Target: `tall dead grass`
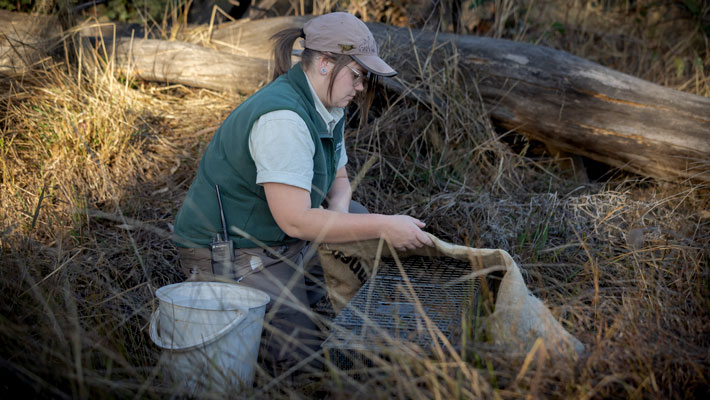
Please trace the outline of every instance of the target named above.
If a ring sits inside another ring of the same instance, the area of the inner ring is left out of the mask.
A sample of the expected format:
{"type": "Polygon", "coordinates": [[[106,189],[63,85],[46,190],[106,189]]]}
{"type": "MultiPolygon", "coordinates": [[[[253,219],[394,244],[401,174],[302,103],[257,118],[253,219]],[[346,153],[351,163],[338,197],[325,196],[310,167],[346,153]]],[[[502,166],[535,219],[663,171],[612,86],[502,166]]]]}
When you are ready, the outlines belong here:
{"type": "Polygon", "coordinates": [[[707,358],[703,349],[708,347],[707,329],[708,302],[709,194],[707,185],[657,183],[622,173],[607,183],[594,183],[583,185],[564,179],[565,173],[552,159],[513,153],[483,117],[485,113],[476,102],[475,87],[448,84],[457,71],[413,55],[408,62],[425,67],[404,69],[421,72],[403,77],[404,85],[417,95],[394,100],[378,122],[352,134],[356,142],[352,151],[362,163],[374,154],[379,161],[371,168],[375,179],[364,179],[356,194],[388,212],[407,212],[425,219],[430,230],[456,243],[509,250],[518,262],[533,293],[544,299],[557,318],[587,345],[590,352],[576,363],[558,362],[527,368],[524,362],[477,342],[468,350],[480,361],[494,395],[504,397],[664,397],[689,398],[708,391],[707,358]]]}
{"type": "MultiPolygon", "coordinates": [[[[710,191],[704,186],[686,182],[664,183],[619,173],[610,181],[580,185],[568,180],[553,160],[512,151],[490,124],[476,94],[475,84],[462,85],[453,59],[420,54],[409,58],[415,72],[402,81],[414,96],[398,97],[382,92],[372,121],[348,128],[347,141],[352,177],[361,173],[355,196],[374,212],[413,214],[427,220],[429,231],[454,243],[505,249],[515,257],[531,290],[546,302],[557,319],[586,345],[589,352],[580,359],[553,360],[539,347],[519,356],[476,340],[461,351],[432,354],[395,343],[388,355],[369,354],[376,362],[373,368],[342,371],[330,366],[324,371],[279,380],[259,368],[253,397],[505,398],[538,397],[571,398],[689,398],[709,393],[710,304],[710,191]]],[[[183,280],[176,268],[175,250],[169,236],[171,223],[213,130],[240,99],[179,86],[151,85],[112,75],[110,62],[90,71],[60,57],[21,77],[3,77],[1,138],[0,283],[4,293],[0,308],[0,368],[7,390],[20,389],[31,395],[55,397],[173,397],[182,395],[160,379],[160,353],[145,334],[156,287],[183,280]]],[[[571,29],[565,46],[584,50],[591,59],[599,47],[577,45],[592,40],[589,31],[577,38],[571,29]]],[[[707,63],[694,73],[705,74],[698,87],[681,87],[707,96],[707,63]]],[[[631,57],[644,52],[632,47],[618,68],[632,70],[631,57]]],[[[670,70],[658,67],[645,78],[660,81],[670,70]]],[[[506,2],[512,18],[520,14],[522,2],[506,2]]],[[[510,23],[499,21],[500,36],[509,35],[510,23]]],[[[520,39],[532,37],[537,28],[531,25],[520,39]]],[[[83,57],[103,58],[101,54],[83,53],[83,57]]]]}
{"type": "MultiPolygon", "coordinates": [[[[182,87],[141,89],[133,82],[112,76],[109,63],[93,70],[51,61],[19,79],[4,76],[2,82],[9,95],[3,99],[2,176],[0,242],[2,246],[2,284],[4,290],[2,336],[3,376],[21,377],[34,392],[55,397],[104,397],[109,391],[120,397],[138,393],[148,384],[157,353],[145,349],[144,323],[151,311],[154,289],[180,278],[174,268],[175,256],[168,229],[175,209],[179,205],[202,146],[206,145],[205,133],[233,106],[235,101],[210,92],[195,92],[182,87]]],[[[99,62],[102,54],[85,53],[99,62]]]]}

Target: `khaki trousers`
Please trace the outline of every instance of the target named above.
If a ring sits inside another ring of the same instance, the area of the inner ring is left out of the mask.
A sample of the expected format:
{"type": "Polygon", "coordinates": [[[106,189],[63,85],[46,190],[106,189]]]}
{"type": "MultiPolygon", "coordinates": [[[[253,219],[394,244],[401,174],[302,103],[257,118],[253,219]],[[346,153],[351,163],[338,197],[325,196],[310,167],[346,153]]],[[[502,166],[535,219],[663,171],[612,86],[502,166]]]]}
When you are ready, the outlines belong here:
{"type": "MultiPolygon", "coordinates": [[[[270,301],[267,305],[262,338],[262,359],[273,372],[286,370],[318,349],[319,343],[316,326],[309,316],[310,308],[304,277],[304,257],[310,247],[301,241],[288,246],[281,259],[273,257],[263,248],[236,249],[235,262],[240,267],[259,260],[263,263],[264,269],[246,276],[238,283],[232,277],[212,275],[210,250],[205,248],[187,249],[183,248],[179,249],[181,267],[190,280],[229,281],[264,291],[270,296],[270,301]]],[[[281,246],[273,250],[281,250],[281,246]]]]}
{"type": "MultiPolygon", "coordinates": [[[[318,329],[311,316],[310,306],[314,304],[326,294],[322,269],[319,264],[315,253],[308,242],[301,241],[288,245],[265,248],[245,248],[235,249],[234,270],[242,270],[245,266],[263,265],[263,269],[247,275],[237,283],[265,291],[271,298],[267,306],[261,345],[263,362],[274,372],[284,371],[314,352],[319,351],[321,340],[318,329]]],[[[178,248],[181,269],[189,281],[202,281],[227,280],[235,282],[238,277],[230,276],[215,276],[212,272],[211,256],[209,248],[178,248]]],[[[350,205],[350,213],[367,213],[366,209],[359,203],[352,201],[350,205]]]]}

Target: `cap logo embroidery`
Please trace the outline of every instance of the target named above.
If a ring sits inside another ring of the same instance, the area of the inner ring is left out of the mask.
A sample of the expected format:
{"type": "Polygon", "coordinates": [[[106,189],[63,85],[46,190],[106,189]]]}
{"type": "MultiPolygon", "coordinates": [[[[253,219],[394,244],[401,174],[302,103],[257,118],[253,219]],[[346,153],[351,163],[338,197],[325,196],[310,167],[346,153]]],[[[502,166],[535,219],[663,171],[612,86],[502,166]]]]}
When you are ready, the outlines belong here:
{"type": "Polygon", "coordinates": [[[365,54],[377,54],[377,47],[375,42],[373,38],[369,37],[371,38],[365,38],[361,40],[357,47],[359,52],[365,54]]]}
{"type": "Polygon", "coordinates": [[[342,52],[348,52],[354,49],[354,45],[350,44],[338,44],[342,52]]]}

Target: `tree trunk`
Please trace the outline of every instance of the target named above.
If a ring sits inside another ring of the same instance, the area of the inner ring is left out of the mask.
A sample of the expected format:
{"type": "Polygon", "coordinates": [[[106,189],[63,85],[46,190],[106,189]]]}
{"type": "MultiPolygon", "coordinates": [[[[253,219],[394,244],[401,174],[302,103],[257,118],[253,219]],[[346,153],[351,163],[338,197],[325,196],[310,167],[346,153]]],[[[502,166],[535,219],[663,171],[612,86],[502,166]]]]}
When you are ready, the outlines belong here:
{"type": "Polygon", "coordinates": [[[301,27],[311,17],[277,17],[257,20],[242,20],[231,23],[223,24],[213,31],[211,38],[210,45],[220,51],[253,57],[267,59],[271,59],[273,54],[273,44],[268,40],[271,36],[280,31],[287,28],[301,27]]]}
{"type": "MultiPolygon", "coordinates": [[[[457,54],[458,64],[468,83],[475,83],[492,118],[502,127],[520,132],[560,150],[582,155],[625,170],[662,179],[687,179],[710,182],[710,99],[671,89],[613,70],[566,52],[520,42],[465,35],[444,34],[368,23],[385,57],[400,73],[399,78],[412,82],[415,77],[426,81],[427,76],[418,76],[417,53],[421,64],[426,64],[424,58],[431,57],[430,68],[422,73],[435,73],[443,60],[450,60],[453,53],[457,54]]],[[[270,53],[256,49],[271,49],[267,39],[274,31],[303,24],[302,17],[282,17],[222,25],[213,35],[221,44],[221,51],[244,52],[250,55],[265,58],[270,53]]],[[[404,88],[394,80],[393,88],[404,88]]]]}
{"type": "Polygon", "coordinates": [[[252,93],[270,81],[273,71],[273,63],[264,59],[243,56],[221,52],[194,44],[184,42],[149,39],[132,39],[123,38],[118,40],[115,50],[117,68],[130,76],[135,76],[142,79],[200,87],[221,91],[252,93]]]}
{"type": "MultiPolygon", "coordinates": [[[[667,180],[688,179],[710,183],[710,99],[666,88],[602,66],[562,51],[530,44],[475,36],[434,33],[369,23],[370,28],[378,41],[384,58],[401,73],[397,78],[384,80],[389,87],[402,91],[414,80],[425,82],[445,64],[455,60],[464,78],[460,85],[475,85],[493,120],[505,128],[517,131],[559,150],[582,155],[635,173],[667,180]]],[[[183,42],[125,38],[116,40],[116,67],[140,78],[250,94],[269,81],[273,67],[270,62],[272,47],[269,37],[283,28],[301,26],[306,17],[280,17],[268,19],[223,24],[212,33],[211,45],[218,50],[183,42]]],[[[5,41],[15,40],[3,29],[5,41]]]]}
{"type": "MultiPolygon", "coordinates": [[[[472,36],[413,31],[412,35],[418,54],[426,54],[434,47],[449,42],[456,48],[460,67],[477,86],[492,118],[505,128],[517,131],[567,152],[578,154],[633,172],[662,179],[689,179],[710,182],[710,99],[667,88],[611,69],[559,50],[513,41],[472,36]]],[[[410,34],[407,30],[371,24],[370,28],[379,40],[394,43],[410,43],[410,34]]]]}

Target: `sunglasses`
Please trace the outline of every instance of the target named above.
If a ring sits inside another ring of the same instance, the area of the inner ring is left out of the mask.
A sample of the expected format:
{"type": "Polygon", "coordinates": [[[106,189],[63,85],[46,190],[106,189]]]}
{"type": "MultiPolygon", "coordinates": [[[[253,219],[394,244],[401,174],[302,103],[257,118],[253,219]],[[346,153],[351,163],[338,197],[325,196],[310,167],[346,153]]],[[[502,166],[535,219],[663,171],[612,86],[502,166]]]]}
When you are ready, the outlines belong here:
{"type": "Polygon", "coordinates": [[[370,73],[364,74],[349,66],[350,65],[344,65],[352,71],[353,75],[353,87],[357,87],[357,86],[362,83],[364,87],[366,83],[366,79],[370,77],[370,73]]]}

